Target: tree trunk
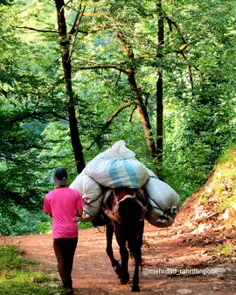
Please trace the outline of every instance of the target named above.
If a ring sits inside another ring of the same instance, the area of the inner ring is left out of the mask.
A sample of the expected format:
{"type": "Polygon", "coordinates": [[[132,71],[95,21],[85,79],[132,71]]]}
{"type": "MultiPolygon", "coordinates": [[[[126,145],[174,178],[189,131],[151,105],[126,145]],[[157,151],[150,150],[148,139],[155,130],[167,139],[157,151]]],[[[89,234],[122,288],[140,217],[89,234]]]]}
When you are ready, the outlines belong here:
{"type": "Polygon", "coordinates": [[[135,100],[137,107],[137,108],[141,122],[147,142],[149,152],[153,161],[155,161],[157,157],[157,154],[155,145],[155,141],[154,141],[149,118],[146,106],[145,105],[142,98],[142,94],[141,89],[137,86],[135,78],[135,73],[132,69],[132,71],[130,71],[128,76],[128,80],[132,89],[134,90],[135,94],[135,100]]]}
{"type": "Polygon", "coordinates": [[[73,151],[74,151],[75,162],[78,174],[85,168],[85,163],[83,154],[83,150],[79,135],[78,124],[75,112],[73,91],[72,87],[71,74],[71,70],[70,47],[70,41],[67,35],[67,29],[64,11],[64,7],[65,5],[64,0],[55,0],[57,12],[58,27],[59,39],[61,55],[64,74],[65,88],[66,92],[66,96],[68,108],[69,123],[70,129],[70,133],[73,151]]]}
{"type": "MultiPolygon", "coordinates": [[[[163,71],[160,67],[157,71],[156,95],[157,116],[156,117],[157,123],[156,121],[157,129],[157,139],[156,143],[157,149],[157,155],[158,163],[161,164],[163,163],[163,71]]],[[[157,0],[158,22],[158,47],[160,47],[164,45],[164,19],[162,9],[162,0],[157,0]]],[[[162,52],[158,52],[157,57],[159,58],[163,58],[162,52]]]]}
{"type": "MultiPolygon", "coordinates": [[[[151,126],[147,110],[147,108],[143,101],[143,97],[141,88],[137,85],[135,77],[135,70],[131,68],[129,68],[127,75],[128,76],[128,80],[132,90],[134,91],[135,103],[136,103],[141,122],[147,142],[149,152],[153,161],[155,161],[157,157],[157,155],[154,138],[152,133],[151,126]]],[[[127,42],[123,33],[119,32],[117,35],[122,46],[128,58],[132,59],[134,56],[131,45],[127,42]]]]}

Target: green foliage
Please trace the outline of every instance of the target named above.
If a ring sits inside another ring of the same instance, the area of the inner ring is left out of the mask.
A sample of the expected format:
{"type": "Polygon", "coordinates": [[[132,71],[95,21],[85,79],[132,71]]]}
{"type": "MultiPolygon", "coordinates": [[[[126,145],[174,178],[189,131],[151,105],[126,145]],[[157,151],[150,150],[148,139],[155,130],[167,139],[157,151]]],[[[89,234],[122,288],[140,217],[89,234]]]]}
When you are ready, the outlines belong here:
{"type": "Polygon", "coordinates": [[[25,208],[12,206],[10,210],[8,209],[5,213],[0,211],[0,233],[3,235],[25,235],[30,233],[35,234],[44,233],[50,230],[51,226],[51,218],[47,215],[41,211],[31,212],[26,210],[25,208]]]}
{"type": "Polygon", "coordinates": [[[54,273],[34,271],[31,267],[38,264],[37,262],[23,258],[22,253],[18,246],[12,245],[8,245],[2,246],[1,244],[0,249],[0,266],[1,270],[0,279],[0,293],[4,295],[8,295],[19,294],[23,295],[28,294],[44,295],[53,294],[60,291],[60,289],[57,284],[53,283],[58,281],[57,277],[54,273]]]}
{"type": "Polygon", "coordinates": [[[49,216],[49,215],[42,213],[37,215],[40,216],[37,219],[37,225],[39,229],[39,232],[42,233],[46,233],[50,231],[52,227],[52,220],[49,216]]]}
{"type": "Polygon", "coordinates": [[[79,229],[85,229],[93,227],[92,222],[79,222],[79,229]]]}

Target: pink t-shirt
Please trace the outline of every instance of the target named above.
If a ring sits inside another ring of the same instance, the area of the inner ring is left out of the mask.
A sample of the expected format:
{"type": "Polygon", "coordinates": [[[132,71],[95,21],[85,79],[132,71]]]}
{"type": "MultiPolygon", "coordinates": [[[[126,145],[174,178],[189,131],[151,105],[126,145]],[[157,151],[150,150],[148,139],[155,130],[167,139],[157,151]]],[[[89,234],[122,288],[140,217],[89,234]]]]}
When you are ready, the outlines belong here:
{"type": "Polygon", "coordinates": [[[56,188],[47,194],[44,200],[44,211],[51,215],[53,219],[52,230],[53,235],[53,239],[60,238],[74,238],[78,236],[78,226],[76,220],[76,214],[78,209],[82,208],[84,204],[80,194],[76,191],[67,187],[59,187],[61,188],[56,188]]]}

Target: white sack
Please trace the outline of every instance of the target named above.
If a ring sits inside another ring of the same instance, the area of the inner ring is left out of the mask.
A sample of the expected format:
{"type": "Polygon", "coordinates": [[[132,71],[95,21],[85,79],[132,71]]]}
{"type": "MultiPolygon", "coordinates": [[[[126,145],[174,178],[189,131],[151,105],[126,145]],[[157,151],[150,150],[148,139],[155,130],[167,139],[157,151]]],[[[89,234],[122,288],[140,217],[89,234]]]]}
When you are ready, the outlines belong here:
{"type": "Polygon", "coordinates": [[[172,225],[174,221],[174,217],[171,216],[167,214],[163,215],[163,211],[160,210],[156,208],[154,208],[150,206],[148,209],[148,213],[147,213],[145,218],[147,219],[149,223],[156,227],[168,227],[172,225]]]}
{"type": "Polygon", "coordinates": [[[118,141],[110,148],[105,151],[104,154],[106,158],[110,158],[111,159],[116,158],[131,159],[135,159],[135,153],[129,149],[125,146],[125,141],[123,140],[119,140],[121,141],[118,141]]]}
{"type": "Polygon", "coordinates": [[[80,217],[77,219],[83,222],[87,222],[92,220],[96,217],[100,210],[102,201],[102,190],[99,184],[93,179],[84,173],[84,169],[83,172],[76,177],[69,187],[78,191],[81,195],[84,202],[83,213],[82,217],[80,217]]]}
{"type": "Polygon", "coordinates": [[[148,195],[148,211],[146,215],[146,219],[153,225],[159,227],[165,227],[170,226],[174,222],[174,218],[178,211],[180,206],[180,199],[178,195],[173,188],[172,188],[166,183],[156,178],[151,178],[147,182],[143,188],[145,189],[148,195]]]}
{"type": "Polygon", "coordinates": [[[158,177],[154,172],[147,168],[148,172],[148,176],[150,176],[154,178],[158,178],[158,177]]]}
{"type": "Polygon", "coordinates": [[[95,219],[99,213],[102,205],[103,196],[101,194],[97,199],[89,203],[84,203],[83,212],[82,217],[77,217],[78,221],[85,222],[91,221],[95,219]]]}
{"type": "Polygon", "coordinates": [[[89,203],[95,200],[101,195],[102,191],[102,190],[99,184],[93,179],[87,175],[82,172],[83,173],[79,174],[71,184],[69,187],[78,191],[81,195],[84,201],[84,202],[89,203]]]}
{"type": "Polygon", "coordinates": [[[146,167],[140,162],[135,158],[135,153],[125,147],[125,141],[118,141],[110,148],[97,156],[87,164],[84,170],[87,175],[88,175],[98,182],[99,184],[109,188],[127,187],[130,188],[139,188],[143,186],[146,182],[148,177],[148,171],[146,167]]]}
{"type": "Polygon", "coordinates": [[[132,188],[139,188],[143,186],[147,180],[148,174],[146,167],[142,163],[135,159],[99,159],[92,162],[86,166],[85,170],[87,175],[88,175],[97,181],[101,185],[111,188],[125,187],[132,188]]]}

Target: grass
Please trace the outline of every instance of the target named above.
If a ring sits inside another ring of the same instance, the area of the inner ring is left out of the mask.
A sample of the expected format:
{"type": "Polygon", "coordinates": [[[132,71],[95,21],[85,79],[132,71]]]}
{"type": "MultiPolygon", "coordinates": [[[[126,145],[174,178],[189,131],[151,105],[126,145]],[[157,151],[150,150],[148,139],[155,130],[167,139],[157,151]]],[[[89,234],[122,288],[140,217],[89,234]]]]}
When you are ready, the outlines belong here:
{"type": "Polygon", "coordinates": [[[215,167],[210,183],[204,188],[199,197],[199,205],[203,204],[204,205],[211,201],[214,203],[214,211],[217,212],[223,211],[224,209],[229,208],[236,203],[236,176],[235,172],[236,166],[236,148],[227,151],[222,156],[215,167]]]}
{"type": "Polygon", "coordinates": [[[223,246],[222,245],[218,246],[213,249],[213,252],[223,254],[221,255],[232,257],[236,257],[236,252],[234,250],[232,245],[230,243],[229,245],[223,246]]]}
{"type": "Polygon", "coordinates": [[[216,168],[217,169],[217,173],[215,173],[214,178],[214,182],[216,183],[215,188],[215,198],[219,198],[219,202],[216,205],[216,211],[220,211],[231,206],[236,203],[236,177],[235,173],[236,163],[236,149],[231,149],[233,150],[229,151],[223,155],[218,164],[216,168]]]}
{"type": "Polygon", "coordinates": [[[24,253],[18,246],[14,245],[0,245],[0,294],[3,295],[46,295],[61,294],[62,288],[59,287],[58,283],[58,279],[56,274],[51,272],[46,272],[34,271],[35,267],[39,264],[38,262],[30,259],[26,259],[22,256],[24,253]]]}
{"type": "Polygon", "coordinates": [[[93,226],[92,222],[79,222],[79,229],[86,229],[94,227],[93,226]]]}

